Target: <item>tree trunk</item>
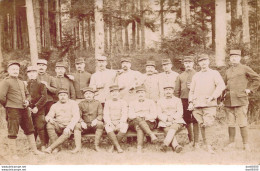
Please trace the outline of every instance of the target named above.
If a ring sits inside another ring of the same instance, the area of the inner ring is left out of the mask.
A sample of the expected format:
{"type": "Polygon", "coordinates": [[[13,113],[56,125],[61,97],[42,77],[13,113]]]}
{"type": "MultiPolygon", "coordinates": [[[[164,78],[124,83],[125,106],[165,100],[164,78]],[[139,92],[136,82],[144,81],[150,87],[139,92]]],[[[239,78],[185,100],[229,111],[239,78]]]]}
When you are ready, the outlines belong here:
{"type": "Polygon", "coordinates": [[[187,24],[190,24],[191,22],[190,9],[190,0],[186,0],[185,3],[185,10],[186,20],[187,24]]]}
{"type": "Polygon", "coordinates": [[[60,18],[60,2],[59,0],[55,0],[55,9],[56,13],[55,17],[56,23],[56,43],[59,47],[61,44],[61,29],[60,25],[61,27],[60,18]]]}
{"type": "MultiPolygon", "coordinates": [[[[131,49],[134,50],[136,49],[136,37],[135,39],[136,31],[136,24],[134,19],[132,22],[132,44],[131,49]]],[[[136,13],[135,12],[135,0],[132,0],[132,14],[136,13]]]]}
{"type": "Polygon", "coordinates": [[[249,25],[249,21],[248,6],[248,1],[246,0],[242,0],[242,24],[243,30],[242,28],[243,32],[243,44],[244,42],[249,49],[250,47],[250,40],[249,25]]]}
{"type": "Polygon", "coordinates": [[[161,35],[163,38],[164,34],[164,10],[163,12],[164,8],[164,0],[160,0],[160,15],[161,29],[161,35]]]}
{"type": "Polygon", "coordinates": [[[89,38],[88,36],[89,40],[88,38],[89,50],[93,49],[92,48],[92,37],[91,24],[91,20],[89,15],[87,19],[88,25],[88,34],[89,38]]]}
{"type": "Polygon", "coordinates": [[[236,26],[237,14],[237,0],[231,0],[231,32],[234,33],[235,31],[236,26]]]}
{"type": "Polygon", "coordinates": [[[16,0],[13,0],[13,49],[16,50],[17,48],[17,27],[16,12],[16,0]]]}
{"type": "Polygon", "coordinates": [[[128,14],[127,2],[128,1],[124,0],[123,8],[124,14],[124,21],[125,19],[124,24],[125,38],[125,45],[124,43],[125,49],[124,47],[125,51],[127,51],[129,50],[129,46],[128,33],[128,24],[126,20],[126,14],[128,14]]]}
{"type": "Polygon", "coordinates": [[[140,6],[141,20],[141,47],[143,51],[145,48],[145,29],[144,22],[145,22],[144,19],[145,21],[144,14],[144,7],[143,0],[140,0],[140,6]]]}
{"type": "Polygon", "coordinates": [[[215,29],[216,33],[215,40],[216,44],[215,55],[215,61],[217,66],[225,66],[225,59],[226,41],[227,30],[226,25],[226,0],[216,0],[215,3],[215,17],[216,15],[215,22],[216,20],[215,29]]]}
{"type": "MultiPolygon", "coordinates": [[[[3,19],[1,14],[0,16],[0,72],[4,71],[3,70],[2,61],[3,63],[2,45],[2,41],[3,37],[2,38],[3,28],[3,19]]],[[[2,7],[1,3],[0,6],[1,7],[2,7]]]]}
{"type": "Polygon", "coordinates": [[[109,48],[111,54],[113,51],[113,21],[111,15],[109,18],[109,48]]]}
{"type": "Polygon", "coordinates": [[[212,50],[215,50],[215,1],[212,5],[211,18],[211,26],[212,28],[211,27],[212,31],[212,50]]]}
{"type": "Polygon", "coordinates": [[[257,10],[257,19],[258,17],[257,24],[257,52],[259,58],[260,55],[260,20],[259,22],[260,18],[260,1],[258,0],[257,1],[257,8],[256,6],[257,10]]]}
{"type": "Polygon", "coordinates": [[[203,48],[206,49],[206,27],[205,20],[205,16],[204,12],[205,14],[204,10],[205,6],[204,8],[204,3],[202,0],[201,5],[201,23],[202,25],[201,24],[202,28],[203,33],[202,31],[203,41],[203,48]]]}
{"type": "Polygon", "coordinates": [[[41,23],[40,19],[41,21],[40,16],[40,7],[39,0],[33,0],[33,4],[34,14],[36,29],[37,47],[39,53],[41,53],[41,23]]]}
{"type": "Polygon", "coordinates": [[[97,59],[98,55],[103,55],[104,51],[104,29],[103,12],[102,14],[103,6],[103,0],[95,0],[95,56],[97,59]]]}
{"type": "Polygon", "coordinates": [[[185,26],[186,22],[186,12],[185,1],[187,0],[180,0],[181,6],[181,20],[182,24],[184,24],[185,26]]]}
{"type": "Polygon", "coordinates": [[[51,41],[50,34],[49,19],[49,15],[48,4],[48,0],[44,0],[44,25],[45,39],[44,38],[45,42],[45,46],[48,50],[51,46],[51,41]]]}
{"type": "Polygon", "coordinates": [[[118,4],[118,9],[119,13],[118,18],[119,16],[118,22],[119,24],[118,28],[118,32],[116,33],[117,35],[118,40],[117,38],[117,40],[118,50],[121,51],[123,50],[123,40],[122,36],[123,32],[122,29],[123,31],[122,26],[122,2],[121,0],[117,0],[118,4]]]}
{"type": "Polygon", "coordinates": [[[38,59],[37,41],[36,38],[36,31],[35,27],[34,16],[32,4],[32,0],[26,0],[26,11],[27,17],[28,29],[29,35],[30,49],[31,61],[32,65],[36,65],[36,63],[38,59]]]}
{"type": "MultiPolygon", "coordinates": [[[[140,49],[140,23],[137,22],[137,48],[140,49]]],[[[137,10],[136,13],[140,14],[139,5],[139,0],[136,0],[136,6],[137,10]]]]}

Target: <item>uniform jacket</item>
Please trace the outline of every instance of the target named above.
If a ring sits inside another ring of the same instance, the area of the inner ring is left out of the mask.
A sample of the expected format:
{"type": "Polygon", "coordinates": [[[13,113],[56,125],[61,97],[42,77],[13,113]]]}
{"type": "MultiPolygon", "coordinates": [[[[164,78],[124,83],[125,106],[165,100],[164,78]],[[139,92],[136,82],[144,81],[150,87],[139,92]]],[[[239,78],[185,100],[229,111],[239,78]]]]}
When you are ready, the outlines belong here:
{"type": "Polygon", "coordinates": [[[121,122],[122,123],[127,122],[128,114],[128,110],[127,103],[123,100],[119,99],[115,101],[111,99],[105,102],[104,111],[104,119],[105,123],[117,123],[121,122]]]}
{"type": "Polygon", "coordinates": [[[149,99],[153,99],[151,100],[157,101],[159,98],[159,78],[158,74],[154,74],[150,75],[146,74],[143,74],[142,83],[145,86],[146,90],[146,97],[149,99]]]}
{"type": "Polygon", "coordinates": [[[171,72],[166,74],[166,72],[163,72],[158,75],[159,81],[159,88],[160,98],[164,97],[164,87],[169,85],[173,85],[171,86],[175,87],[175,83],[177,78],[179,74],[177,72],[171,71],[171,72]]]}
{"type": "Polygon", "coordinates": [[[39,73],[37,78],[39,81],[43,81],[47,82],[47,87],[46,85],[47,91],[47,102],[49,101],[53,101],[55,96],[56,96],[57,90],[57,85],[54,77],[53,77],[46,73],[42,74],[39,73]]]}
{"type": "Polygon", "coordinates": [[[106,69],[103,71],[97,71],[93,74],[92,75],[90,80],[90,84],[89,86],[93,88],[96,91],[98,91],[98,94],[94,98],[102,103],[103,103],[110,97],[109,86],[113,85],[116,77],[117,72],[114,70],[106,69]]]}
{"type": "Polygon", "coordinates": [[[172,125],[173,123],[184,124],[185,124],[185,121],[183,119],[183,108],[182,104],[181,99],[178,98],[174,96],[172,98],[168,99],[164,98],[160,98],[157,103],[157,111],[158,117],[160,121],[159,122],[158,127],[166,127],[172,125]]]}
{"type": "Polygon", "coordinates": [[[80,123],[82,121],[84,121],[86,123],[90,124],[93,120],[98,119],[96,120],[102,121],[103,117],[103,110],[102,106],[100,102],[96,100],[93,100],[89,101],[85,100],[81,102],[80,101],[79,106],[81,117],[80,123]]]}
{"type": "Polygon", "coordinates": [[[47,101],[47,90],[45,85],[36,80],[29,80],[28,83],[27,88],[29,93],[31,97],[31,99],[29,107],[33,109],[35,107],[37,107],[39,112],[42,109],[47,101]]]}
{"type": "Polygon", "coordinates": [[[66,128],[66,127],[72,130],[73,130],[77,122],[78,123],[80,119],[80,114],[78,105],[76,101],[72,100],[69,99],[68,102],[64,103],[64,104],[59,102],[59,101],[51,106],[49,113],[46,115],[46,119],[50,118],[54,119],[57,124],[58,122],[58,125],[64,128],[66,128]]]}
{"type": "Polygon", "coordinates": [[[178,76],[176,80],[175,90],[174,92],[175,96],[180,98],[187,99],[188,99],[190,89],[187,87],[187,83],[191,83],[192,79],[192,78],[196,72],[196,71],[192,69],[193,70],[185,71],[178,76]]]}
{"type": "Polygon", "coordinates": [[[23,104],[25,100],[29,100],[30,102],[30,96],[28,91],[24,83],[24,82],[17,78],[15,77],[9,76],[0,82],[0,102],[3,106],[13,108],[24,109],[23,104]]]}
{"type": "MultiPolygon", "coordinates": [[[[75,89],[73,85],[73,82],[69,79],[65,77],[60,77],[56,76],[55,79],[57,86],[57,94],[58,92],[61,88],[64,88],[68,90],[69,92],[69,98],[75,100],[76,98],[75,89]]],[[[58,97],[57,95],[55,101],[58,101],[58,97]]]]}
{"type": "Polygon", "coordinates": [[[88,87],[90,82],[91,74],[87,72],[86,71],[82,72],[77,71],[76,73],[72,73],[72,74],[74,77],[73,83],[75,90],[76,94],[76,98],[79,99],[83,99],[84,97],[83,93],[82,93],[81,89],[85,87],[88,87]]]}
{"type": "Polygon", "coordinates": [[[131,88],[135,88],[136,86],[140,85],[142,77],[142,75],[139,71],[129,70],[130,71],[120,73],[117,78],[117,82],[120,89],[120,98],[125,100],[125,101],[129,103],[130,101],[134,100],[136,96],[135,95],[134,91],[131,93],[129,93],[129,91],[131,88]]]}
{"type": "Polygon", "coordinates": [[[146,118],[144,119],[149,121],[154,122],[157,117],[156,109],[156,105],[154,101],[150,99],[144,99],[144,101],[140,102],[138,99],[131,102],[130,102],[129,106],[129,110],[128,114],[129,119],[134,119],[138,117],[146,118]]]}
{"type": "Polygon", "coordinates": [[[219,72],[215,70],[209,69],[206,71],[201,71],[196,73],[192,78],[189,95],[189,101],[193,103],[195,108],[196,107],[210,107],[217,106],[217,99],[222,93],[225,88],[225,84],[219,72]],[[215,98],[211,102],[207,102],[208,97],[213,97],[215,98]]]}
{"type": "Polygon", "coordinates": [[[260,76],[249,67],[245,65],[239,64],[238,65],[230,67],[226,72],[225,77],[224,75],[224,80],[227,86],[226,89],[226,94],[224,102],[224,105],[230,107],[235,106],[239,106],[248,105],[248,97],[245,91],[245,89],[250,89],[253,93],[256,92],[260,84],[260,76]]]}

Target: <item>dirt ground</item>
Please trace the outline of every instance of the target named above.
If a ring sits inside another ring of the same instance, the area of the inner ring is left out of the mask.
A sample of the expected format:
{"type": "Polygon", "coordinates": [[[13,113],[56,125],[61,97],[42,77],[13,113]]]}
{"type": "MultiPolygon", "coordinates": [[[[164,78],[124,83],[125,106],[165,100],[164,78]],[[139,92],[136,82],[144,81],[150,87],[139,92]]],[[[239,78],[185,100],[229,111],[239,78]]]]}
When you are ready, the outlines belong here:
{"type": "MultiPolygon", "coordinates": [[[[12,160],[8,154],[7,135],[6,123],[2,114],[0,120],[0,164],[8,164],[2,160],[6,159],[10,164],[23,165],[86,165],[90,164],[97,165],[107,165],[114,164],[118,165],[125,164],[135,165],[152,164],[152,165],[165,164],[183,165],[192,164],[203,164],[232,165],[230,164],[239,165],[258,165],[260,162],[260,125],[250,125],[249,134],[249,139],[252,150],[251,152],[247,152],[243,151],[243,147],[239,129],[236,130],[236,149],[228,151],[223,150],[228,140],[227,126],[224,124],[216,124],[208,131],[210,143],[211,141],[216,154],[210,154],[202,148],[195,150],[187,144],[183,144],[185,137],[177,140],[185,146],[182,152],[178,154],[172,151],[170,147],[166,153],[164,153],[159,150],[160,144],[163,140],[163,137],[159,137],[161,141],[156,144],[145,143],[143,153],[138,155],[136,152],[136,141],[129,143],[124,143],[122,146],[125,152],[121,154],[108,152],[110,145],[107,138],[104,138],[101,143],[101,152],[94,151],[93,138],[82,139],[83,147],[82,151],[76,154],[71,154],[70,151],[75,147],[73,140],[66,141],[62,146],[62,151],[56,154],[46,154],[42,156],[36,156],[29,152],[29,146],[23,131],[20,131],[18,137],[18,154],[20,158],[19,160],[12,160]]],[[[202,146],[201,137],[200,137],[200,142],[202,146]]],[[[39,145],[39,140],[37,142],[39,145]]]]}

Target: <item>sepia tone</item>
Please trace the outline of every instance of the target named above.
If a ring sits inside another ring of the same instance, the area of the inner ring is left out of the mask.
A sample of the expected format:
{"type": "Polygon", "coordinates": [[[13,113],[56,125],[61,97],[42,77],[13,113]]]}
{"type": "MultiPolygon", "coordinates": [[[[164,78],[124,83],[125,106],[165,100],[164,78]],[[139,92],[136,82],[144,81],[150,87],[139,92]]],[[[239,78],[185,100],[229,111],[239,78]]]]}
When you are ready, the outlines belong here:
{"type": "Polygon", "coordinates": [[[260,69],[258,65],[260,61],[260,0],[255,0],[0,0],[0,161],[2,165],[129,165],[213,165],[258,165],[260,157],[260,128],[259,124],[260,102],[260,69]],[[19,73],[16,77],[11,69],[19,66],[19,73]],[[192,67],[187,70],[187,63],[192,63],[192,67]],[[36,73],[36,78],[30,73],[36,73]],[[37,121],[36,116],[42,116],[37,121]]]}

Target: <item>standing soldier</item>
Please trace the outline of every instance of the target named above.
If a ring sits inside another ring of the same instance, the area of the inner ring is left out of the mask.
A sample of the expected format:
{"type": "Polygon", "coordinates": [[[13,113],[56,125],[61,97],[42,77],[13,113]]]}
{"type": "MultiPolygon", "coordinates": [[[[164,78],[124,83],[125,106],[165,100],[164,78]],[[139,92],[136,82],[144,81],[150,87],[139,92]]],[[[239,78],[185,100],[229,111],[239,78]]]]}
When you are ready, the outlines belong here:
{"type": "Polygon", "coordinates": [[[144,133],[149,135],[150,136],[153,143],[157,141],[157,137],[155,135],[151,130],[155,129],[157,127],[157,123],[156,121],[157,117],[156,110],[156,105],[154,101],[150,99],[146,98],[146,91],[144,86],[138,86],[137,88],[136,86],[137,99],[129,103],[129,119],[132,120],[130,127],[136,131],[137,133],[137,151],[138,153],[142,152],[143,143],[144,139],[144,133]]]}
{"type": "MultiPolygon", "coordinates": [[[[223,90],[225,89],[225,84],[219,72],[215,70],[209,69],[209,63],[210,63],[208,55],[203,54],[198,58],[198,62],[201,68],[201,70],[195,74],[192,78],[189,95],[189,105],[188,109],[193,111],[193,115],[197,121],[201,129],[201,132],[204,144],[209,153],[215,154],[211,146],[207,141],[207,129],[214,124],[216,113],[217,102],[217,98],[221,95],[223,90]]],[[[198,148],[198,144],[195,142],[195,148],[198,148]]],[[[196,133],[194,139],[198,139],[196,133]]]]}
{"type": "Polygon", "coordinates": [[[29,94],[24,82],[19,79],[18,78],[20,66],[19,62],[14,61],[10,61],[8,64],[7,69],[9,76],[2,81],[0,87],[0,102],[6,109],[6,115],[8,126],[8,144],[11,154],[14,159],[18,159],[16,147],[16,140],[20,125],[24,132],[27,137],[30,147],[34,154],[38,155],[43,153],[37,150],[34,134],[34,128],[31,116],[28,109],[29,103],[29,94]]]}
{"type": "Polygon", "coordinates": [[[90,80],[90,84],[89,86],[93,88],[96,92],[95,99],[101,102],[102,106],[104,107],[105,100],[106,101],[109,97],[109,86],[113,84],[115,81],[117,72],[115,70],[111,70],[106,68],[107,64],[107,57],[105,56],[99,56],[96,58],[97,70],[94,74],[93,73],[90,80]]]}
{"type": "Polygon", "coordinates": [[[170,59],[168,58],[166,59],[162,59],[162,67],[164,71],[165,72],[163,72],[159,74],[158,73],[159,83],[159,91],[161,99],[163,96],[164,98],[164,87],[167,85],[173,85],[171,86],[175,87],[175,82],[177,78],[178,74],[179,75],[177,72],[172,71],[172,63],[170,59]]]}
{"type": "Polygon", "coordinates": [[[192,111],[189,111],[188,108],[189,104],[188,99],[190,89],[190,85],[193,75],[197,72],[193,69],[194,61],[194,60],[192,56],[185,56],[183,62],[185,69],[185,71],[178,76],[176,82],[175,89],[174,93],[176,97],[181,98],[182,103],[183,107],[183,114],[184,120],[186,123],[186,127],[188,131],[188,135],[190,143],[193,145],[192,142],[198,143],[198,137],[198,133],[199,129],[198,124],[196,120],[192,114],[192,111]],[[197,134],[195,137],[197,138],[197,139],[194,140],[193,134],[197,134]],[[193,130],[192,127],[192,123],[193,125],[193,130]]]}
{"type": "Polygon", "coordinates": [[[155,61],[147,61],[146,66],[146,72],[143,76],[143,83],[145,87],[146,91],[146,97],[155,101],[156,102],[158,100],[159,96],[159,78],[156,70],[155,69],[155,61]]]}
{"type": "Polygon", "coordinates": [[[138,71],[131,70],[131,59],[129,58],[122,58],[121,60],[122,72],[118,75],[117,79],[118,85],[120,89],[120,98],[124,100],[128,103],[133,100],[135,99],[135,95],[134,90],[136,86],[140,84],[142,76],[142,74],[138,71]]]}
{"type": "Polygon", "coordinates": [[[76,73],[72,73],[72,75],[68,75],[68,77],[73,81],[74,89],[75,87],[76,96],[76,100],[79,102],[83,100],[84,100],[84,94],[82,93],[82,89],[89,86],[91,75],[91,74],[85,71],[85,62],[83,58],[78,58],[75,60],[76,70],[77,70],[76,73]]]}
{"type": "MultiPolygon", "coordinates": [[[[57,62],[55,68],[56,75],[55,79],[57,86],[57,92],[62,89],[66,89],[68,92],[69,98],[75,100],[76,98],[75,89],[73,85],[73,83],[70,79],[66,77],[67,75],[65,74],[66,70],[66,64],[63,62],[57,62]]],[[[55,100],[58,101],[58,98],[57,95],[55,100]]]]}
{"type": "Polygon", "coordinates": [[[29,79],[27,87],[29,93],[31,97],[31,102],[29,106],[29,108],[32,114],[32,118],[34,126],[35,132],[35,140],[38,134],[40,139],[41,143],[41,151],[45,150],[47,145],[48,145],[48,137],[46,128],[45,113],[44,106],[47,100],[47,90],[45,85],[37,80],[37,75],[38,75],[37,71],[37,67],[33,66],[29,66],[27,69],[27,74],[29,79]]]}
{"type": "Polygon", "coordinates": [[[173,151],[177,151],[175,152],[178,153],[182,151],[182,147],[179,145],[175,136],[181,129],[185,123],[183,119],[183,110],[182,103],[180,99],[174,96],[174,87],[171,85],[167,86],[167,84],[164,88],[164,97],[159,99],[157,103],[157,109],[159,121],[158,127],[162,128],[166,135],[162,145],[160,148],[161,151],[165,152],[167,151],[167,147],[171,144],[172,148],[173,151]]]}
{"type": "Polygon", "coordinates": [[[227,70],[225,75],[224,80],[227,86],[226,89],[226,94],[224,102],[228,123],[229,143],[227,147],[232,149],[235,145],[234,140],[235,142],[235,128],[237,124],[240,128],[240,130],[245,150],[250,152],[250,148],[248,142],[247,114],[249,101],[248,100],[248,94],[256,92],[260,84],[260,76],[249,67],[240,63],[241,57],[241,50],[230,50],[230,61],[232,66],[227,70]]]}
{"type": "Polygon", "coordinates": [[[47,115],[50,109],[50,108],[54,103],[54,97],[56,96],[57,90],[57,85],[54,77],[50,76],[47,72],[46,74],[47,66],[47,61],[44,59],[40,59],[37,61],[38,71],[38,75],[37,79],[46,86],[47,90],[47,101],[44,107],[45,113],[45,115],[47,115]]]}
{"type": "MultiPolygon", "coordinates": [[[[95,133],[95,139],[94,146],[95,144],[95,149],[98,153],[100,151],[99,144],[101,138],[103,133],[104,125],[102,121],[103,119],[103,110],[102,106],[100,102],[96,100],[94,100],[94,91],[91,87],[86,87],[82,89],[85,97],[85,100],[84,100],[79,103],[80,115],[81,113],[80,125],[75,126],[75,130],[80,130],[83,134],[90,133],[95,133]]],[[[77,140],[75,137],[75,144],[80,144],[75,146],[78,147],[71,153],[75,153],[79,151],[80,151],[81,143],[81,133],[79,133],[78,138],[77,140]]]]}
{"type": "Polygon", "coordinates": [[[108,100],[105,102],[104,111],[104,115],[105,129],[107,133],[109,138],[112,142],[113,145],[109,151],[111,152],[116,148],[118,152],[118,153],[122,153],[123,151],[119,144],[119,142],[121,142],[125,135],[127,131],[128,127],[127,121],[128,115],[128,111],[127,104],[124,100],[120,99],[119,88],[119,86],[115,85],[113,85],[109,87],[111,96],[112,99],[108,100]],[[115,136],[115,131],[119,133],[115,136]]]}
{"type": "MultiPolygon", "coordinates": [[[[49,112],[45,118],[47,122],[47,129],[51,145],[43,152],[50,153],[56,153],[60,150],[57,147],[60,145],[70,137],[73,131],[74,131],[74,135],[75,139],[78,139],[78,134],[79,136],[80,131],[76,129],[74,130],[76,124],[79,124],[80,116],[79,108],[77,103],[73,100],[69,99],[69,94],[68,90],[62,88],[62,89],[59,90],[58,95],[59,101],[53,105],[52,106],[49,112]],[[59,137],[57,136],[60,135],[59,137]]],[[[78,147],[77,146],[78,144],[76,143],[76,148],[80,148],[78,147]]]]}

